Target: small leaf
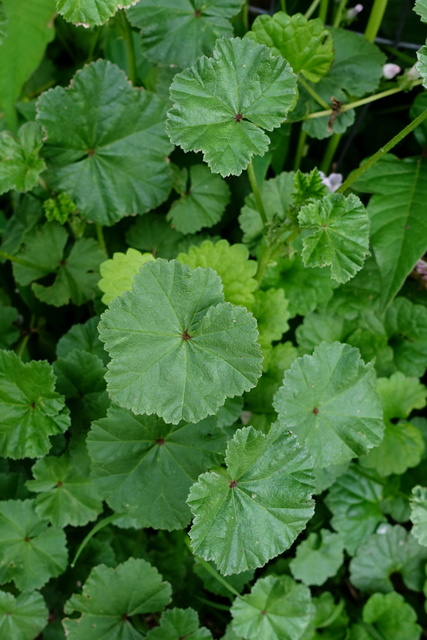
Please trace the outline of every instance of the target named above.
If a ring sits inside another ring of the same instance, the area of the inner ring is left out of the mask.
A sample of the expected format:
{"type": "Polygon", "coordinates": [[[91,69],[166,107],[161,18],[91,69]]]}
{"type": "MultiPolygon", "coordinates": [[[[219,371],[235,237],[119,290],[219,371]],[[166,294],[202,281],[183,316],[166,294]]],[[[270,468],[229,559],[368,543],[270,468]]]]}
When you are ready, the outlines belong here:
{"type": "Polygon", "coordinates": [[[56,6],[57,10],[67,21],[87,27],[91,27],[103,24],[119,10],[130,6],[138,0],[56,0],[56,6]]]}
{"type": "Polygon", "coordinates": [[[190,536],[194,553],[214,562],[224,575],[235,573],[262,566],[269,560],[288,548],[302,530],[313,512],[310,497],[312,490],[311,460],[305,451],[300,448],[295,438],[276,423],[266,436],[251,427],[239,429],[229,442],[226,456],[227,472],[221,473],[213,472],[202,474],[190,490],[188,503],[194,515],[190,536]]]}
{"type": "Polygon", "coordinates": [[[6,640],[33,640],[43,630],[47,623],[48,619],[48,612],[43,597],[37,592],[20,594],[16,597],[9,593],[0,590],[0,633],[6,640]]]}
{"type": "Polygon", "coordinates": [[[166,611],[162,614],[159,627],[153,629],[146,635],[146,640],[212,640],[212,633],[205,627],[200,628],[198,614],[192,609],[182,609],[174,608],[166,611]]]}
{"type": "Polygon", "coordinates": [[[290,315],[288,311],[288,301],[285,297],[283,289],[271,289],[265,291],[259,290],[255,292],[255,301],[251,308],[252,312],[258,321],[259,341],[262,346],[268,346],[274,341],[280,341],[282,336],[289,328],[288,320],[290,315]]]}
{"type": "Polygon", "coordinates": [[[184,151],[203,151],[204,159],[214,173],[220,173],[223,177],[240,174],[248,165],[254,155],[264,155],[267,150],[270,140],[263,130],[271,131],[282,123],[294,102],[296,93],[296,80],[287,62],[280,57],[274,57],[266,46],[260,45],[248,39],[224,38],[217,40],[212,58],[200,57],[192,67],[176,75],[171,85],[170,93],[175,106],[168,112],[167,131],[172,142],[181,146],[184,151]]]}
{"type": "Polygon", "coordinates": [[[305,586],[297,583],[288,576],[284,575],[279,577],[269,576],[257,580],[250,593],[236,599],[231,609],[231,613],[233,618],[232,627],[236,634],[248,639],[255,638],[265,640],[299,640],[304,632],[310,620],[312,614],[310,590],[305,586]]]}
{"type": "Polygon", "coordinates": [[[0,194],[4,193],[12,189],[19,191],[28,191],[37,185],[40,173],[46,168],[45,161],[37,156],[42,146],[43,142],[43,134],[39,124],[32,122],[28,122],[20,127],[16,141],[9,131],[3,131],[0,135],[0,194]]]}
{"type": "Polygon", "coordinates": [[[298,216],[298,221],[301,228],[313,230],[304,236],[302,256],[305,266],[317,267],[331,266],[331,275],[337,282],[342,283],[350,279],[361,269],[369,251],[369,221],[365,208],[359,199],[352,194],[348,197],[338,194],[331,193],[316,202],[302,207],[298,216]]]}
{"type": "Polygon", "coordinates": [[[413,487],[411,497],[411,520],[413,524],[411,532],[413,536],[417,539],[420,544],[427,547],[427,489],[418,485],[413,487]]]}
{"type": "Polygon", "coordinates": [[[106,364],[108,361],[108,356],[104,349],[97,330],[99,318],[95,316],[83,324],[74,324],[69,331],[60,338],[57,345],[57,354],[58,358],[65,358],[72,350],[80,350],[97,356],[106,364]]]}
{"type": "Polygon", "coordinates": [[[427,364],[427,310],[425,306],[412,303],[408,298],[399,297],[394,300],[385,313],[384,326],[389,342],[393,349],[393,365],[407,376],[420,377],[424,375],[427,364]]]}
{"type": "Polygon", "coordinates": [[[301,581],[308,586],[313,585],[320,586],[330,577],[334,576],[344,561],[344,545],[340,535],[329,531],[323,528],[319,533],[313,532],[302,542],[297,546],[295,558],[290,561],[290,568],[294,578],[301,581]]]}
{"type": "Polygon", "coordinates": [[[365,624],[357,624],[353,626],[351,631],[350,640],[370,640],[374,638],[381,638],[381,640],[419,640],[422,630],[420,626],[416,623],[417,615],[413,608],[404,599],[399,593],[393,592],[384,595],[380,593],[373,594],[363,607],[363,620],[365,624]]]}
{"type": "Polygon", "coordinates": [[[115,252],[112,259],[107,260],[101,263],[99,268],[100,270],[101,278],[98,283],[99,288],[103,291],[102,301],[107,305],[118,296],[131,289],[135,274],[139,271],[140,267],[148,261],[155,259],[151,253],[142,253],[129,247],[125,254],[120,252],[115,252]]]}

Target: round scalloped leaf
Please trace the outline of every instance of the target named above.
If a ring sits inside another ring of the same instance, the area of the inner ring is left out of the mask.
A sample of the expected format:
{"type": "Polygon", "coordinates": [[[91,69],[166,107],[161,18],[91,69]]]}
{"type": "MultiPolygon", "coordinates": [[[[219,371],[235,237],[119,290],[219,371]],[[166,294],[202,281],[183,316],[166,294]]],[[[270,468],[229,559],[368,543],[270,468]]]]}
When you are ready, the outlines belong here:
{"type": "Polygon", "coordinates": [[[357,624],[352,627],[351,631],[350,640],[370,640],[377,638],[383,640],[419,640],[422,630],[420,626],[416,623],[417,615],[413,608],[404,599],[399,593],[393,592],[384,595],[379,593],[372,595],[364,606],[363,611],[363,620],[364,624],[357,624]]]}
{"type": "Polygon", "coordinates": [[[105,261],[100,264],[100,273],[102,277],[97,284],[103,293],[102,300],[107,306],[114,299],[126,291],[131,290],[134,277],[139,270],[141,266],[150,260],[154,260],[152,253],[143,253],[130,247],[125,253],[117,252],[113,254],[113,258],[105,261]]]}
{"type": "Polygon", "coordinates": [[[18,356],[12,351],[0,351],[0,421],[1,425],[0,444],[0,455],[16,459],[30,457],[39,457],[47,454],[51,446],[49,437],[56,434],[63,433],[70,425],[69,413],[64,403],[64,397],[55,391],[55,378],[51,365],[44,361],[34,361],[24,364],[18,356]]]}
{"type": "Polygon", "coordinates": [[[400,525],[381,524],[378,528],[376,533],[372,535],[362,544],[358,548],[356,554],[350,563],[350,580],[357,588],[363,591],[375,591],[386,593],[394,590],[391,578],[392,574],[400,573],[406,586],[410,589],[421,592],[425,579],[425,564],[427,557],[427,549],[419,545],[413,536],[400,525]]]}
{"type": "Polygon", "coordinates": [[[209,415],[215,414],[226,398],[240,395],[254,387],[261,373],[261,354],[257,341],[256,321],[246,309],[224,302],[220,278],[210,269],[192,269],[180,262],[160,260],[145,263],[135,277],[132,290],[115,299],[108,310],[102,315],[99,325],[100,336],[112,358],[106,378],[111,399],[136,414],[155,413],[167,422],[176,424],[181,420],[197,422],[209,415]]]}
{"type": "Polygon", "coordinates": [[[173,608],[166,611],[162,614],[159,627],[153,629],[146,635],[146,640],[212,640],[212,634],[206,627],[199,628],[199,618],[197,612],[190,608],[184,609],[173,608]]]}
{"type": "Polygon", "coordinates": [[[310,498],[313,489],[312,464],[307,452],[300,447],[295,436],[291,435],[277,422],[271,429],[267,436],[251,427],[239,429],[229,442],[226,455],[227,472],[221,473],[212,472],[201,475],[190,491],[188,502],[194,516],[190,536],[194,553],[214,562],[224,575],[240,572],[262,566],[269,560],[289,548],[313,514],[313,504],[310,498]]]}
{"type": "Polygon", "coordinates": [[[67,638],[71,640],[81,640],[85,638],[92,640],[140,640],[145,636],[135,629],[129,618],[142,614],[154,613],[160,611],[170,602],[171,588],[154,567],[144,560],[132,558],[112,569],[102,564],[94,568],[83,586],[83,594],[75,594],[65,603],[65,611],[68,615],[79,611],[82,615],[78,618],[66,618],[63,622],[67,638]]]}
{"type": "Polygon", "coordinates": [[[291,560],[290,565],[291,572],[295,579],[299,580],[308,586],[313,585],[320,586],[330,577],[334,576],[344,561],[344,546],[343,541],[340,535],[329,531],[325,529],[321,529],[319,533],[314,532],[310,533],[308,537],[297,546],[295,558],[291,560]]]}
{"type": "Polygon", "coordinates": [[[291,577],[284,575],[279,577],[269,576],[257,580],[250,593],[235,599],[231,611],[233,619],[232,628],[238,636],[242,636],[246,639],[279,640],[299,640],[307,627],[312,616],[312,608],[310,591],[305,585],[297,584],[291,577]]]}
{"type": "Polygon", "coordinates": [[[427,4],[426,0],[416,0],[413,11],[414,10],[420,17],[422,22],[427,23],[427,4]]]}
{"type": "Polygon", "coordinates": [[[178,254],[178,260],[194,269],[198,267],[211,267],[221,278],[225,300],[234,304],[250,307],[255,300],[253,292],[258,288],[258,284],[254,277],[257,270],[257,263],[249,258],[249,253],[245,246],[241,244],[230,245],[227,240],[223,239],[215,243],[207,240],[198,246],[191,246],[187,253],[178,254]]]}
{"type": "Polygon", "coordinates": [[[413,536],[417,539],[420,544],[427,547],[427,489],[418,485],[413,487],[411,495],[411,520],[413,524],[411,532],[413,536]]]}
{"type": "Polygon", "coordinates": [[[9,593],[0,590],[0,636],[8,640],[34,640],[47,624],[49,611],[48,613],[43,597],[37,592],[20,594],[16,597],[9,593]]]}
{"type": "Polygon", "coordinates": [[[321,19],[308,20],[303,15],[298,13],[290,16],[281,10],[272,16],[268,15],[262,15],[257,17],[252,26],[252,30],[246,36],[259,43],[269,46],[275,55],[280,55],[288,61],[296,74],[301,73],[310,81],[317,82],[326,74],[332,63],[334,56],[332,39],[330,31],[326,30],[321,19]]]}
{"type": "Polygon", "coordinates": [[[68,558],[65,532],[57,527],[48,526],[48,522],[40,519],[36,513],[34,500],[9,500],[0,502],[0,583],[5,583],[13,580],[17,588],[23,591],[29,591],[40,588],[52,577],[56,577],[66,570],[68,558]]]}
{"type": "Polygon", "coordinates": [[[127,12],[131,25],[141,28],[141,45],[144,55],[153,62],[177,66],[184,68],[189,67],[200,55],[210,55],[218,38],[222,36],[229,37],[233,35],[233,29],[229,19],[238,14],[242,5],[242,0],[144,0],[127,12]]]}
{"type": "Polygon", "coordinates": [[[338,282],[343,283],[350,279],[361,269],[366,258],[369,253],[369,218],[365,208],[359,198],[353,194],[347,197],[341,194],[330,193],[320,200],[302,207],[298,216],[298,221],[301,228],[310,230],[309,234],[304,234],[302,256],[305,266],[312,267],[323,267],[330,264],[332,278],[338,282]]]}
{"type": "Polygon", "coordinates": [[[314,351],[312,356],[306,355],[297,359],[285,373],[282,386],[275,396],[274,407],[278,413],[280,422],[295,433],[303,445],[307,446],[313,458],[315,467],[324,467],[341,464],[356,456],[362,455],[381,442],[384,429],[381,403],[376,387],[376,377],[372,363],[366,365],[361,359],[358,349],[336,342],[330,344],[323,342],[314,351]]]}
{"type": "Polygon", "coordinates": [[[271,131],[282,123],[296,100],[296,79],[287,62],[282,57],[274,57],[269,49],[248,39],[224,38],[217,40],[212,58],[200,57],[192,67],[176,75],[171,85],[170,94],[175,106],[169,110],[166,128],[172,142],[182,147],[184,151],[203,151],[204,159],[214,173],[219,173],[223,176],[238,175],[247,167],[254,155],[264,155],[268,148],[270,140],[263,130],[271,131]]]}
{"type": "Polygon", "coordinates": [[[86,27],[91,27],[103,24],[119,10],[133,5],[138,0],[56,0],[57,11],[68,21],[78,25],[82,25],[86,27]]]}
{"type": "Polygon", "coordinates": [[[46,168],[45,162],[38,155],[43,143],[43,134],[40,125],[34,122],[29,122],[20,127],[16,140],[9,131],[3,131],[0,135],[0,195],[12,189],[20,191],[28,191],[37,185],[40,173],[46,168]]]}
{"type": "Polygon", "coordinates": [[[138,522],[138,527],[152,527],[156,529],[170,529],[183,528],[189,524],[191,517],[190,509],[185,502],[191,485],[201,473],[221,463],[225,442],[225,435],[216,425],[216,417],[208,418],[196,424],[180,423],[175,427],[154,416],[137,416],[116,406],[109,410],[107,418],[94,422],[88,436],[87,445],[92,462],[92,476],[110,507],[119,513],[125,512],[138,522]]]}
{"type": "Polygon", "coordinates": [[[164,132],[164,119],[166,104],[156,96],[142,89],[133,88],[122,71],[116,66],[105,60],[97,60],[77,72],[68,88],[57,87],[42,94],[37,103],[37,118],[46,131],[48,137],[42,151],[49,167],[45,179],[52,188],[66,192],[73,199],[82,215],[87,219],[105,225],[111,225],[126,215],[143,213],[161,204],[168,196],[171,185],[170,169],[166,157],[172,148],[164,132]],[[70,120],[75,124],[69,127],[70,120]]]}

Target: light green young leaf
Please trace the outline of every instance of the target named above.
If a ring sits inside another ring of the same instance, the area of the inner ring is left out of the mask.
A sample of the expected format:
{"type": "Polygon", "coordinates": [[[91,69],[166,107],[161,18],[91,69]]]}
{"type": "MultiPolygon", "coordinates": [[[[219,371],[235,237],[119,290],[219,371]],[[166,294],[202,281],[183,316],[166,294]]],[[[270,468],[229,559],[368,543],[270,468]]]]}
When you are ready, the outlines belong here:
{"type": "Polygon", "coordinates": [[[42,149],[48,165],[46,180],[54,189],[66,192],[73,199],[82,215],[89,220],[105,225],[111,225],[125,215],[143,213],[161,204],[168,196],[171,185],[170,172],[166,156],[173,150],[164,131],[164,117],[166,104],[153,94],[141,89],[132,88],[122,70],[105,60],[97,60],[77,72],[68,88],[58,86],[42,94],[37,103],[37,118],[47,132],[47,141],[42,149]],[[70,121],[74,123],[73,127],[68,126],[70,121]],[[111,110],[112,103],[116,109],[111,110]]]}
{"type": "Polygon", "coordinates": [[[92,640],[141,640],[144,636],[128,620],[133,616],[161,611],[170,602],[171,590],[169,583],[162,581],[162,577],[154,567],[144,560],[131,558],[114,569],[101,565],[94,568],[83,586],[83,594],[73,595],[65,604],[66,615],[77,611],[83,614],[78,618],[65,618],[63,623],[68,640],[81,640],[85,638],[92,640]]]}
{"type": "Polygon", "coordinates": [[[139,271],[140,267],[148,261],[155,259],[151,253],[142,253],[134,249],[130,248],[125,253],[115,252],[112,259],[109,259],[101,263],[99,267],[101,278],[98,283],[99,287],[104,294],[102,300],[107,306],[114,299],[122,293],[131,289],[135,274],[139,271]]]}
{"type": "Polygon", "coordinates": [[[1,426],[0,441],[0,455],[16,459],[27,457],[39,457],[47,454],[51,446],[49,440],[50,436],[64,432],[70,424],[68,409],[64,406],[64,397],[55,391],[55,377],[51,366],[46,361],[33,361],[25,365],[13,351],[0,351],[0,422],[1,426]]]}
{"type": "Polygon", "coordinates": [[[103,24],[119,10],[128,7],[138,1],[136,0],[56,0],[56,6],[57,10],[67,21],[87,27],[91,27],[103,24]]]}
{"type": "Polygon", "coordinates": [[[330,32],[324,28],[323,20],[317,19],[309,20],[299,13],[290,16],[280,10],[272,16],[268,15],[257,16],[252,26],[252,31],[248,32],[246,36],[259,43],[269,46],[275,55],[280,55],[288,61],[296,74],[302,73],[310,82],[318,82],[328,71],[332,63],[334,56],[332,38],[330,32]]]}
{"type": "Polygon", "coordinates": [[[65,571],[68,561],[65,533],[62,529],[48,526],[47,521],[40,519],[35,512],[35,500],[10,500],[0,502],[0,584],[13,581],[18,589],[22,591],[29,591],[40,588],[52,577],[56,577],[65,571]]]}
{"type": "Polygon", "coordinates": [[[251,308],[252,312],[258,321],[259,341],[262,346],[269,346],[272,342],[281,340],[282,336],[289,328],[288,320],[290,316],[288,309],[288,301],[285,297],[283,289],[274,289],[272,288],[265,291],[259,290],[255,292],[255,301],[251,308]]]}
{"type": "Polygon", "coordinates": [[[234,397],[254,387],[261,372],[261,357],[257,339],[256,321],[246,309],[223,302],[220,278],[210,269],[192,269],[177,261],[159,260],[145,263],[135,277],[133,288],[112,302],[110,307],[102,316],[99,325],[100,336],[112,358],[106,378],[110,395],[114,401],[136,413],[155,413],[166,421],[175,424],[182,420],[197,422],[209,415],[215,414],[228,397],[234,397]]]}
{"type": "Polygon", "coordinates": [[[393,363],[396,369],[408,376],[420,377],[424,375],[427,364],[427,308],[423,305],[418,305],[403,297],[399,297],[394,300],[385,313],[384,326],[393,350],[393,363]]]}
{"type": "Polygon", "coordinates": [[[427,546],[427,489],[418,485],[413,487],[411,497],[411,520],[413,525],[411,532],[421,545],[427,546]]]}
{"type": "Polygon", "coordinates": [[[212,640],[212,634],[206,627],[199,628],[199,618],[197,612],[190,608],[184,609],[173,608],[166,611],[162,614],[159,627],[153,629],[146,635],[146,640],[180,640],[184,638],[187,640],[212,640]]]}
{"type": "Polygon", "coordinates": [[[48,613],[43,597],[37,592],[19,594],[16,598],[10,593],[0,591],[0,633],[2,637],[8,640],[33,640],[43,629],[46,625],[48,620],[48,613]]]}
{"type": "Polygon", "coordinates": [[[410,589],[417,591],[422,590],[425,578],[425,564],[427,557],[427,549],[419,545],[413,536],[400,525],[381,524],[376,533],[372,535],[362,544],[358,548],[355,556],[350,563],[350,580],[359,590],[366,591],[387,593],[394,590],[393,584],[390,578],[395,573],[400,573],[406,586],[410,589]]]}
{"type": "Polygon", "coordinates": [[[353,188],[363,193],[373,193],[367,208],[371,223],[371,241],[381,276],[382,285],[380,296],[381,305],[385,308],[400,289],[411,270],[427,249],[427,224],[424,214],[424,206],[427,195],[427,160],[421,156],[402,160],[390,154],[382,158],[353,183],[353,188]]]}
{"type": "Polygon", "coordinates": [[[366,452],[381,442],[384,428],[380,398],[376,390],[376,378],[372,363],[367,365],[362,361],[358,350],[345,344],[335,342],[330,344],[322,343],[315,349],[312,356],[306,355],[297,359],[285,373],[282,386],[275,396],[274,407],[278,412],[281,423],[295,433],[301,443],[307,447],[313,457],[315,467],[323,468],[332,465],[338,465],[366,452]]]}
{"type": "Polygon", "coordinates": [[[416,612],[404,599],[399,593],[392,592],[384,595],[380,593],[373,594],[364,606],[363,611],[363,620],[365,624],[357,624],[352,627],[351,631],[350,640],[372,640],[380,637],[383,640],[419,640],[422,629],[416,622],[417,618],[416,612]]]}
{"type": "Polygon", "coordinates": [[[298,221],[301,228],[311,230],[308,234],[304,236],[302,255],[305,266],[312,267],[323,267],[327,265],[331,265],[331,275],[338,283],[343,283],[350,279],[361,269],[366,258],[369,253],[369,219],[361,200],[352,194],[346,197],[341,194],[330,193],[320,200],[302,207],[298,216],[298,221]]]}
{"type": "Polygon", "coordinates": [[[137,416],[116,406],[109,410],[106,418],[94,422],[88,436],[87,443],[89,454],[92,460],[92,475],[108,505],[117,512],[127,512],[142,527],[152,527],[156,529],[175,529],[187,526],[191,518],[190,510],[185,502],[191,485],[201,473],[221,463],[225,442],[225,435],[216,425],[216,417],[208,418],[196,424],[180,423],[175,427],[154,416],[137,416]]]}
{"type": "Polygon", "coordinates": [[[295,436],[284,430],[280,423],[275,423],[267,436],[251,427],[239,429],[228,445],[226,457],[227,471],[223,473],[212,472],[201,475],[190,491],[188,502],[195,518],[190,533],[194,553],[214,562],[220,571],[225,575],[263,566],[266,562],[288,548],[303,529],[314,511],[310,497],[313,489],[312,464],[306,451],[301,449],[295,436]]]}
{"type": "Polygon", "coordinates": [[[329,577],[334,576],[344,561],[344,547],[343,540],[339,534],[331,532],[325,529],[321,529],[319,533],[314,532],[310,533],[307,539],[302,542],[297,546],[295,558],[290,561],[290,568],[294,578],[301,581],[308,586],[313,585],[321,586],[329,577]]]}
{"type": "Polygon", "coordinates": [[[230,245],[227,240],[222,239],[215,243],[207,239],[199,246],[191,246],[187,253],[178,254],[178,260],[194,269],[198,267],[209,267],[215,271],[221,279],[223,285],[224,297],[226,301],[251,308],[254,301],[254,291],[258,288],[258,284],[254,277],[257,270],[257,262],[249,259],[249,253],[245,246],[241,244],[230,245]]]}
{"type": "Polygon", "coordinates": [[[178,66],[184,68],[192,65],[199,56],[211,54],[217,39],[222,36],[231,37],[233,33],[233,28],[229,20],[240,12],[243,0],[175,0],[145,0],[127,11],[131,24],[141,29],[141,45],[144,55],[152,62],[178,66]]]}
{"type": "Polygon", "coordinates": [[[20,191],[28,191],[37,185],[38,179],[40,174],[46,167],[44,160],[37,156],[43,144],[43,134],[40,125],[34,122],[28,122],[20,127],[16,140],[10,132],[4,130],[0,135],[0,195],[12,189],[20,191]]]}
{"type": "Polygon", "coordinates": [[[173,203],[167,218],[178,232],[185,234],[194,233],[205,227],[211,227],[219,222],[230,199],[230,191],[226,182],[220,176],[214,175],[205,165],[195,165],[189,168],[190,182],[189,187],[181,193],[181,197],[173,203]]]}
{"type": "Polygon", "coordinates": [[[203,151],[204,159],[214,173],[219,173],[223,176],[238,175],[247,167],[254,155],[264,155],[268,148],[270,140],[263,130],[271,131],[282,123],[294,103],[296,94],[296,80],[287,62],[282,57],[274,57],[268,48],[247,39],[223,38],[217,40],[212,58],[200,57],[191,68],[176,75],[171,85],[171,97],[175,105],[169,110],[166,128],[172,142],[181,146],[184,151],[203,151]]]}
{"type": "Polygon", "coordinates": [[[97,515],[102,512],[102,502],[95,485],[88,477],[80,474],[73,464],[73,460],[67,453],[59,457],[49,456],[37,461],[32,470],[34,480],[27,481],[26,485],[30,490],[39,494],[35,500],[36,512],[40,518],[47,519],[54,525],[63,528],[68,525],[77,526],[83,526],[96,519],[97,515]]]}
{"type": "Polygon", "coordinates": [[[266,640],[299,640],[307,626],[312,615],[312,608],[310,590],[304,585],[298,584],[288,576],[284,575],[279,577],[269,576],[257,580],[250,593],[235,599],[231,611],[233,619],[232,627],[236,634],[248,639],[252,638],[266,640]]]}

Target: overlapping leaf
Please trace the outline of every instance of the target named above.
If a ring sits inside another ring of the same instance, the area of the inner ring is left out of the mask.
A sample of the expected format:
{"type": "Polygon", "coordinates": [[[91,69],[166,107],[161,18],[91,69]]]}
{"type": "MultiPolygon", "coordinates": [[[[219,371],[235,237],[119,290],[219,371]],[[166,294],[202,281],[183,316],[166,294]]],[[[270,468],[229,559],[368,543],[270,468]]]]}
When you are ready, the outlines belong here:
{"type": "Polygon", "coordinates": [[[39,158],[38,154],[43,144],[43,134],[39,125],[33,122],[28,122],[21,127],[16,140],[10,132],[5,131],[0,134],[0,194],[13,189],[20,191],[27,191],[33,188],[37,184],[39,175],[46,167],[44,160],[39,158]]]}
{"type": "Polygon", "coordinates": [[[246,168],[254,155],[264,155],[267,150],[270,140],[263,130],[271,131],[280,125],[293,105],[296,93],[296,80],[287,62],[282,57],[274,57],[267,47],[258,44],[248,39],[217,39],[212,58],[202,57],[189,69],[176,75],[171,86],[171,97],[175,106],[168,112],[167,131],[172,142],[181,146],[184,151],[203,151],[205,160],[213,172],[223,176],[238,175],[246,168]]]}
{"type": "Polygon", "coordinates": [[[140,267],[148,261],[154,259],[151,253],[142,253],[134,249],[130,248],[124,253],[118,252],[114,253],[113,258],[105,261],[100,264],[100,268],[101,280],[97,283],[103,294],[102,300],[107,306],[114,298],[131,289],[134,277],[140,267]]]}
{"type": "Polygon", "coordinates": [[[48,611],[42,596],[38,592],[26,593],[20,594],[16,597],[10,593],[0,591],[0,633],[5,639],[12,640],[33,640],[42,631],[46,624],[48,619],[48,611]]]}
{"type": "Polygon", "coordinates": [[[179,640],[185,638],[185,640],[212,640],[212,633],[205,627],[200,628],[199,623],[199,618],[196,612],[192,609],[181,609],[173,608],[164,612],[161,618],[159,627],[153,629],[146,635],[147,640],[179,640]]]}
{"type": "Polygon", "coordinates": [[[385,330],[393,350],[393,364],[397,370],[408,376],[420,377],[424,375],[427,364],[427,310],[424,305],[414,304],[408,298],[397,297],[388,308],[385,314],[384,323],[385,330]]]}
{"type": "Polygon", "coordinates": [[[84,324],[74,324],[69,331],[60,338],[57,345],[57,353],[58,357],[66,357],[72,350],[79,350],[87,352],[97,356],[105,363],[108,361],[108,357],[99,338],[97,327],[98,327],[99,317],[94,316],[84,324]]]}
{"type": "Polygon", "coordinates": [[[271,342],[281,340],[282,336],[289,328],[288,320],[290,315],[288,311],[288,301],[285,297],[283,289],[268,289],[265,291],[260,290],[255,292],[255,301],[251,309],[258,322],[259,338],[260,345],[268,346],[271,342]]]}
{"type": "Polygon", "coordinates": [[[333,533],[323,528],[319,533],[313,532],[302,542],[297,546],[295,558],[291,561],[290,566],[293,577],[307,585],[321,585],[330,577],[334,576],[344,561],[344,547],[343,540],[339,534],[333,533]]]}
{"type": "Polygon", "coordinates": [[[411,497],[411,520],[413,524],[413,527],[411,531],[412,535],[417,539],[420,544],[427,547],[427,489],[418,485],[413,487],[411,497]]]}
{"type": "Polygon", "coordinates": [[[11,346],[19,337],[19,331],[15,323],[18,317],[18,312],[14,307],[3,305],[0,300],[0,349],[5,349],[11,346]]]}
{"type": "Polygon", "coordinates": [[[129,7],[138,0],[56,0],[56,6],[57,10],[67,21],[75,23],[79,25],[82,24],[87,27],[99,25],[107,22],[109,18],[115,14],[117,10],[129,7]]]}

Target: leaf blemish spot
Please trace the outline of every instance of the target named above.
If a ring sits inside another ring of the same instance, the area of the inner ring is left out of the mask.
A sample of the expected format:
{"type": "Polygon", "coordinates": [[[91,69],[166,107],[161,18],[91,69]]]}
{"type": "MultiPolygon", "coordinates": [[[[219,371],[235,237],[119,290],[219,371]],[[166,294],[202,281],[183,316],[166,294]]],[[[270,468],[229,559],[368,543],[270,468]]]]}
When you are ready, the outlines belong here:
{"type": "Polygon", "coordinates": [[[185,340],[191,340],[191,336],[189,334],[187,330],[184,330],[181,336],[182,339],[185,340]]]}
{"type": "Polygon", "coordinates": [[[314,407],[312,410],[312,412],[314,415],[318,415],[319,411],[318,407],[314,407]]]}
{"type": "Polygon", "coordinates": [[[243,115],[239,113],[238,112],[235,116],[235,118],[236,122],[240,122],[243,118],[243,115]]]}
{"type": "Polygon", "coordinates": [[[165,440],[161,438],[160,438],[156,440],[156,443],[160,446],[165,444],[165,440]]]}
{"type": "Polygon", "coordinates": [[[200,10],[195,10],[194,12],[194,16],[197,18],[198,18],[202,15],[201,14],[200,10]]]}
{"type": "Polygon", "coordinates": [[[266,610],[263,610],[259,613],[261,613],[261,615],[266,615],[266,610]]]}
{"type": "Polygon", "coordinates": [[[229,485],[230,488],[233,488],[237,486],[237,482],[233,480],[233,481],[230,482],[229,485]]]}

